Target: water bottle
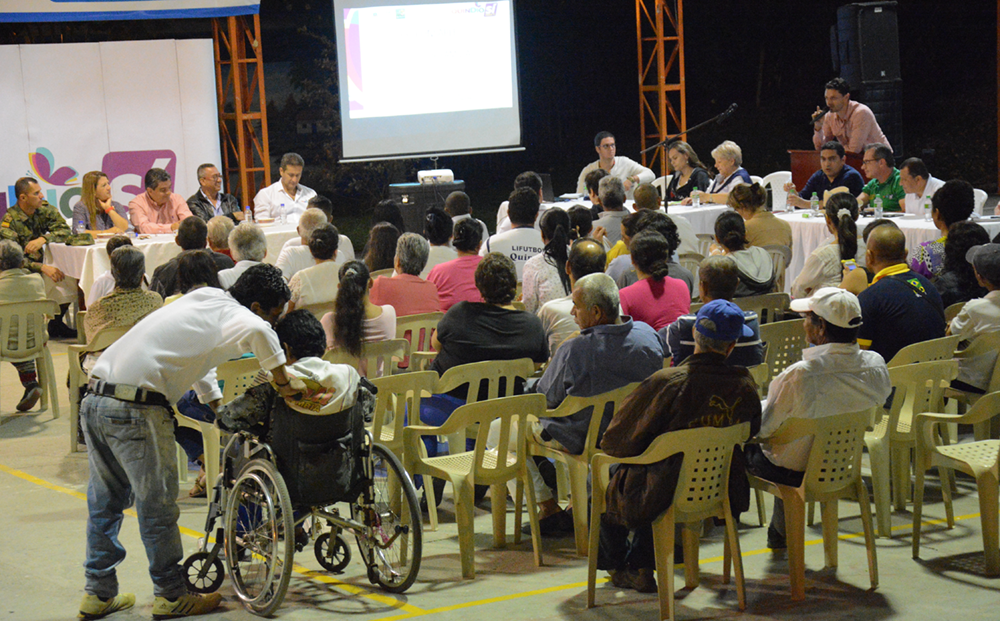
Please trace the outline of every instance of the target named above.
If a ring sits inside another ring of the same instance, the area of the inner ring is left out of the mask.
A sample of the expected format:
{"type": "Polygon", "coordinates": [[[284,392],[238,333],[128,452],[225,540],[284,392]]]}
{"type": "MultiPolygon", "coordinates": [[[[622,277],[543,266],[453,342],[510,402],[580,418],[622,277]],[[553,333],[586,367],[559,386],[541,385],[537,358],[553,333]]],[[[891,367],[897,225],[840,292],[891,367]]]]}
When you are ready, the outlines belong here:
{"type": "Polygon", "coordinates": [[[819,200],[818,196],[816,192],[814,192],[811,197],[810,202],[810,207],[811,215],[815,217],[819,217],[819,200]]]}
{"type": "Polygon", "coordinates": [[[81,233],[87,230],[87,220],[79,220],[76,225],[75,233],[81,233]]]}
{"type": "Polygon", "coordinates": [[[692,207],[700,207],[700,190],[696,185],[691,194],[692,200],[692,207]]]}
{"type": "Polygon", "coordinates": [[[932,207],[930,199],[924,198],[923,204],[924,220],[929,222],[932,221],[932,214],[931,216],[932,207]]]}
{"type": "Polygon", "coordinates": [[[287,214],[285,204],[281,203],[279,207],[278,218],[278,223],[282,224],[286,223],[286,218],[287,214]]]}
{"type": "Polygon", "coordinates": [[[883,218],[883,201],[882,197],[877,195],[874,200],[874,216],[877,220],[883,218]]]}
{"type": "Polygon", "coordinates": [[[246,205],[244,212],[244,221],[247,222],[253,222],[253,215],[250,207],[246,205]]]}

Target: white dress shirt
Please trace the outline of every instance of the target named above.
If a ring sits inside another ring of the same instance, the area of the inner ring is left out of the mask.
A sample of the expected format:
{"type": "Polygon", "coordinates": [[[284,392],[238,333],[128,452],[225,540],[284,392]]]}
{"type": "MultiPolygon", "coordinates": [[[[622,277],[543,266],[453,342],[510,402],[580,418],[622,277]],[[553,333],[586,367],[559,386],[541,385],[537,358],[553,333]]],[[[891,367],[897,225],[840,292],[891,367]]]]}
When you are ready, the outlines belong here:
{"type": "Polygon", "coordinates": [[[308,207],[309,200],[317,195],[315,191],[301,184],[297,185],[295,197],[291,196],[287,193],[279,180],[273,184],[261,189],[254,198],[254,217],[266,217],[278,219],[280,212],[280,205],[284,204],[287,218],[289,223],[296,223],[302,214],[308,207]]]}
{"type": "MultiPolygon", "coordinates": [[[[966,303],[950,325],[951,334],[960,336],[963,341],[970,341],[983,333],[1000,330],[1000,290],[989,292],[982,298],[973,299],[966,303]]],[[[987,389],[997,358],[997,352],[991,352],[974,358],[960,359],[958,380],[981,389],[987,389]]]]}
{"type": "Polygon", "coordinates": [[[257,261],[241,260],[235,264],[233,268],[221,270],[217,273],[218,280],[223,289],[227,290],[233,286],[241,275],[248,269],[253,266],[262,263],[257,261]]]}
{"type": "Polygon", "coordinates": [[[944,185],[945,181],[930,176],[927,181],[923,193],[919,195],[915,193],[907,193],[905,196],[905,212],[914,215],[923,215],[923,207],[925,199],[929,201],[939,188],[944,185]]]}
{"type": "Polygon", "coordinates": [[[550,357],[554,355],[558,347],[568,338],[580,329],[570,311],[573,307],[572,296],[565,296],[546,303],[536,312],[542,323],[548,341],[550,357]]]}

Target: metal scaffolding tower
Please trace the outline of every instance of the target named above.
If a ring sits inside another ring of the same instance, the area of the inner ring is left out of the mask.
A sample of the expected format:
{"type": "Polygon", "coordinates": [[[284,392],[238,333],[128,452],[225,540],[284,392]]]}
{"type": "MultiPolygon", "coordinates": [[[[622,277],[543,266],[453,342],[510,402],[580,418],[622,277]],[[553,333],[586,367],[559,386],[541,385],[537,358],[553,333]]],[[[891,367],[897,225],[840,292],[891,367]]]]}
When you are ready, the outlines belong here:
{"type": "MultiPolygon", "coordinates": [[[[636,0],[636,15],[640,96],[640,122],[642,150],[687,129],[685,85],[683,18],[683,0],[636,0]]],[[[655,170],[654,165],[659,161],[659,175],[666,175],[668,162],[662,148],[643,155],[643,164],[655,170]]]]}

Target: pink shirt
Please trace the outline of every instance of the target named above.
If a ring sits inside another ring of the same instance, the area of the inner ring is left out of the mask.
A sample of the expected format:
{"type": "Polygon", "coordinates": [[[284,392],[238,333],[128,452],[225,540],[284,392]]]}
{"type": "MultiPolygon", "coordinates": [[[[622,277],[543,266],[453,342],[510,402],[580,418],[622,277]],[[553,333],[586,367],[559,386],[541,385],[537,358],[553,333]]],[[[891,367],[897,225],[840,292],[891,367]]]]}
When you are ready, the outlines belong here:
{"type": "Polygon", "coordinates": [[[379,306],[389,304],[395,308],[397,317],[402,316],[441,311],[441,304],[437,288],[433,283],[415,276],[407,274],[401,274],[391,277],[380,276],[375,280],[369,295],[370,302],[379,306]]]}
{"type": "Polygon", "coordinates": [[[441,310],[445,312],[460,301],[477,302],[483,302],[482,296],[475,284],[475,271],[483,257],[476,255],[462,256],[434,267],[429,274],[427,280],[435,284],[441,301],[441,310]]]}
{"type": "Polygon", "coordinates": [[[671,324],[679,317],[689,312],[691,295],[684,281],[667,276],[659,281],[649,278],[640,280],[634,284],[620,290],[620,303],[624,314],[631,316],[634,321],[642,321],[658,330],[671,324]]]}
{"type": "Polygon", "coordinates": [[[881,143],[892,148],[886,137],[879,126],[871,109],[864,105],[854,101],[848,101],[846,109],[843,113],[826,112],[821,130],[814,132],[813,140],[814,146],[818,151],[826,141],[835,140],[841,143],[848,152],[861,153],[866,145],[876,143],[881,143]]]}
{"type": "Polygon", "coordinates": [[[144,192],[131,200],[128,207],[131,221],[134,227],[139,233],[149,234],[172,233],[171,224],[193,216],[185,200],[178,194],[172,193],[166,203],[162,206],[157,206],[149,200],[148,193],[144,192]]]}

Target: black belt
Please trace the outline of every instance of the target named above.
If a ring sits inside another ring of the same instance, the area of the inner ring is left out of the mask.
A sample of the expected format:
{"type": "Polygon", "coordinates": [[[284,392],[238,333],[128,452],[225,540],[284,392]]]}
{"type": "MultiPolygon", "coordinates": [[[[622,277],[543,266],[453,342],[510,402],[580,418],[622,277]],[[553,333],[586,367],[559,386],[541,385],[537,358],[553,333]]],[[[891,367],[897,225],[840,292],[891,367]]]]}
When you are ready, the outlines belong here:
{"type": "Polygon", "coordinates": [[[98,379],[91,379],[88,384],[88,393],[114,398],[123,401],[146,404],[158,405],[170,408],[172,404],[165,396],[160,393],[137,387],[120,384],[114,384],[98,379]]]}

